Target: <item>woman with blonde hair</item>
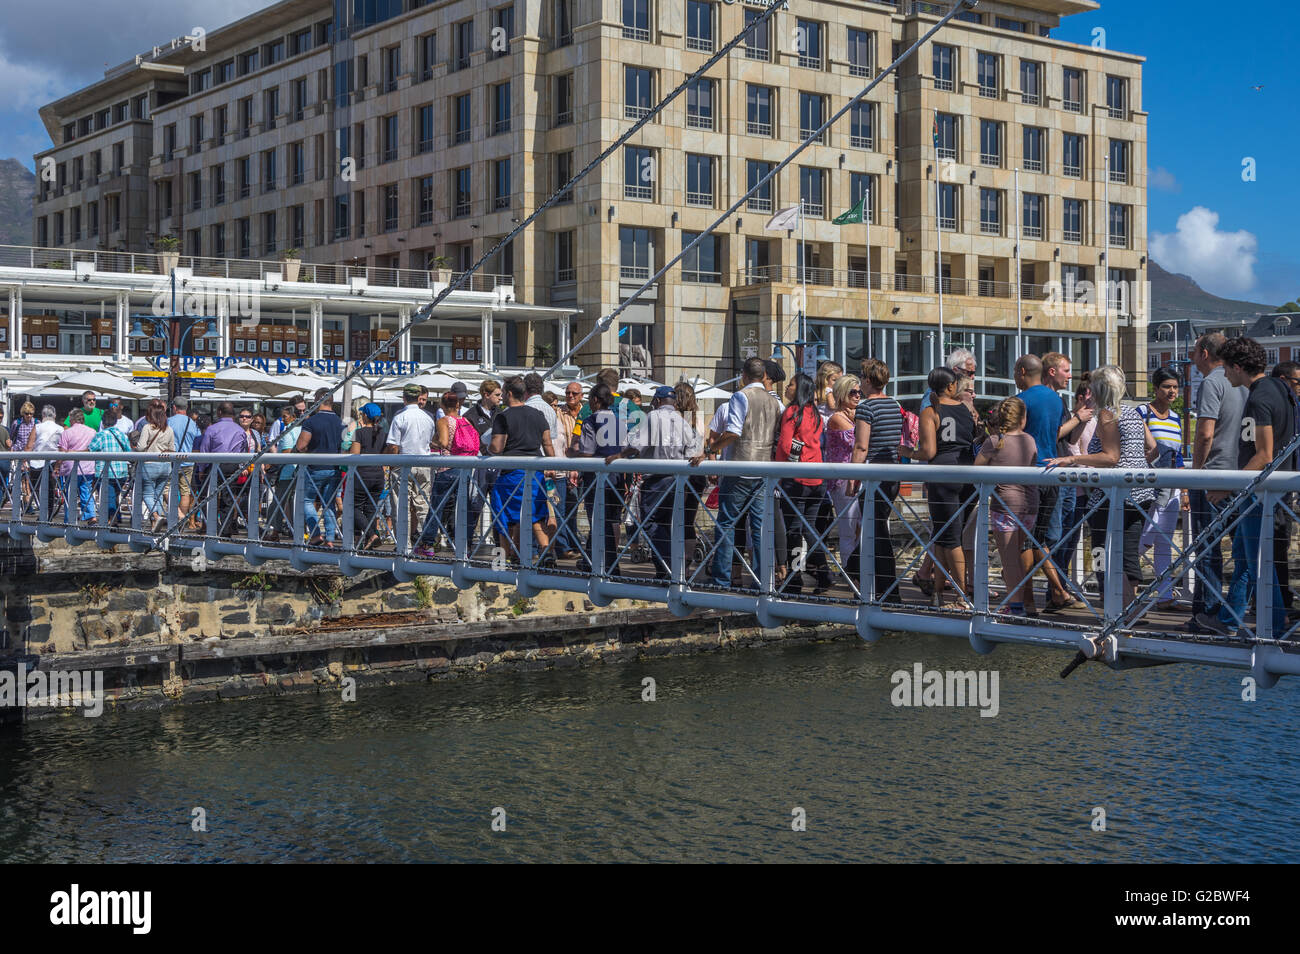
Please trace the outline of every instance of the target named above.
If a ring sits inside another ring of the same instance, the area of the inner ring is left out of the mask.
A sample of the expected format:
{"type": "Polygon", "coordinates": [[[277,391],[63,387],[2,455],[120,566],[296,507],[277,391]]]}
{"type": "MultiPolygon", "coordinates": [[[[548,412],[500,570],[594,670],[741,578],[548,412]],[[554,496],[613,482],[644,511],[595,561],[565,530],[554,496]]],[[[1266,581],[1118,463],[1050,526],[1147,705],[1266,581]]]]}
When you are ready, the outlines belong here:
{"type": "MultiPolygon", "coordinates": [[[[1008,594],[1007,611],[1014,615],[1039,616],[1032,602],[1032,588],[1023,586],[1025,573],[1021,563],[1025,527],[1032,527],[1038,509],[1038,491],[1036,486],[1011,483],[998,483],[989,508],[989,524],[995,538],[1002,565],[1003,580],[1008,594]]],[[[1024,402],[1016,397],[1008,397],[997,405],[993,412],[993,434],[984,442],[975,461],[976,466],[1019,467],[1035,467],[1037,459],[1036,440],[1024,431],[1027,414],[1024,402]]]]}
{"type": "Polygon", "coordinates": [[[818,411],[822,419],[823,426],[827,425],[830,417],[837,409],[834,393],[834,386],[843,374],[843,368],[836,362],[827,360],[822,362],[818,367],[815,383],[815,392],[818,403],[818,411]]]}
{"type": "MultiPolygon", "coordinates": [[[[1047,466],[1146,469],[1158,454],[1157,444],[1137,407],[1121,408],[1127,387],[1123,371],[1114,366],[1102,366],[1091,373],[1091,389],[1096,408],[1097,427],[1085,453],[1046,460],[1047,466]]],[[[1132,602],[1137,585],[1141,582],[1140,541],[1149,508],[1157,495],[1153,487],[1137,484],[1127,491],[1123,505],[1122,526],[1124,589],[1124,602],[1132,602]]],[[[1106,492],[1099,487],[1092,490],[1088,502],[1090,508],[1096,507],[1089,519],[1093,544],[1105,540],[1109,508],[1106,492]]],[[[1098,578],[1104,588],[1103,573],[1099,571],[1098,578]]]]}
{"type": "MultiPolygon", "coordinates": [[[[825,460],[828,464],[851,462],[855,445],[856,429],[855,415],[862,396],[860,379],[853,375],[842,375],[835,383],[831,392],[836,409],[829,419],[826,427],[825,460]]],[[[855,557],[859,534],[861,512],[859,502],[851,481],[831,480],[827,488],[835,511],[839,542],[840,561],[845,571],[851,574],[856,572],[857,564],[855,557]]]]}

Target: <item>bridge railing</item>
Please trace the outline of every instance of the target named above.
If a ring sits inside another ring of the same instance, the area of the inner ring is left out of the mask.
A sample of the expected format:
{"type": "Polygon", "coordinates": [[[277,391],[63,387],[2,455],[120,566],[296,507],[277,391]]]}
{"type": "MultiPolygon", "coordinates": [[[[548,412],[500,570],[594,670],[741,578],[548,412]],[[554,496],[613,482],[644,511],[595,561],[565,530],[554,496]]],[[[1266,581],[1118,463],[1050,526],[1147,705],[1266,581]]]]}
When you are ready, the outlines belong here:
{"type": "Polygon", "coordinates": [[[1249,473],[1180,470],[1149,471],[835,464],[619,461],[384,455],[275,454],[250,467],[248,455],[1,454],[0,530],[13,536],[183,553],[197,569],[228,555],[255,565],[282,558],[299,568],[328,563],[344,570],[383,569],[404,580],[422,574],[448,577],[461,587],[488,581],[517,587],[525,597],[549,588],[583,594],[598,606],[622,597],[661,602],[684,614],[697,607],[757,613],[764,626],[794,620],[853,624],[869,639],[886,629],[961,635],[982,651],[1002,640],[1079,647],[1090,655],[1106,651],[1091,640],[1110,621],[1121,620],[1125,651],[1163,660],[1190,659],[1276,672],[1300,671],[1300,653],[1291,652],[1297,625],[1282,612],[1273,573],[1251,573],[1251,566],[1287,572],[1290,559],[1274,542],[1290,537],[1300,474],[1275,474],[1264,480],[1234,521],[1254,529],[1227,553],[1225,538],[1193,555],[1174,585],[1182,594],[1139,607],[1157,548],[1176,560],[1192,541],[1185,521],[1146,520],[1132,503],[1135,490],[1233,492],[1249,483],[1249,473]],[[1031,615],[1025,596],[1022,548],[1036,571],[1050,562],[1074,604],[1056,616],[1031,615]],[[1033,512],[1021,512],[1024,490],[1062,494],[1075,501],[1056,546],[1043,545],[1033,512]],[[1187,632],[1191,583],[1232,594],[1219,631],[1187,632]],[[903,483],[924,483],[930,501],[898,493],[903,483]],[[1248,612],[1247,586],[1254,586],[1255,614],[1248,612]],[[927,572],[938,598],[923,594],[927,572]],[[1135,578],[1133,549],[1144,563],[1135,578]]]}

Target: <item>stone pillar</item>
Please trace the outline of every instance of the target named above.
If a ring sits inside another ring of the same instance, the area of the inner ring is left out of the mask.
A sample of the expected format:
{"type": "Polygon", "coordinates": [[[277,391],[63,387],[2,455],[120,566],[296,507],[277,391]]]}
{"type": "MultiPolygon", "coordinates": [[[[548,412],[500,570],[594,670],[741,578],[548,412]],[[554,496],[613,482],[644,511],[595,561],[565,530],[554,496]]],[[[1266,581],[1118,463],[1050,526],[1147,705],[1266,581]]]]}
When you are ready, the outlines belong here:
{"type": "Polygon", "coordinates": [[[323,355],[323,302],[318,300],[311,302],[309,348],[309,357],[314,360],[320,360],[323,355]]]}
{"type": "Polygon", "coordinates": [[[217,354],[219,358],[224,359],[229,357],[230,347],[230,303],[228,294],[217,295],[217,324],[220,335],[217,354]]]}
{"type": "MultiPolygon", "coordinates": [[[[406,362],[411,361],[412,350],[411,331],[399,336],[397,347],[396,360],[406,362]]],[[[403,306],[398,313],[398,325],[399,329],[406,326],[411,319],[413,310],[410,306],[403,306]]]]}
{"type": "Polygon", "coordinates": [[[115,329],[115,360],[122,362],[129,362],[130,356],[128,335],[130,331],[129,309],[130,305],[129,294],[123,290],[116,294],[115,329]]]}
{"type": "Polygon", "coordinates": [[[8,355],[13,358],[23,359],[25,355],[22,340],[23,327],[22,314],[22,296],[20,287],[15,286],[9,289],[9,311],[10,321],[9,334],[10,340],[8,355]]]}
{"type": "Polygon", "coordinates": [[[481,312],[482,357],[480,367],[483,372],[495,372],[493,348],[493,314],[490,309],[486,309],[481,312]]]}

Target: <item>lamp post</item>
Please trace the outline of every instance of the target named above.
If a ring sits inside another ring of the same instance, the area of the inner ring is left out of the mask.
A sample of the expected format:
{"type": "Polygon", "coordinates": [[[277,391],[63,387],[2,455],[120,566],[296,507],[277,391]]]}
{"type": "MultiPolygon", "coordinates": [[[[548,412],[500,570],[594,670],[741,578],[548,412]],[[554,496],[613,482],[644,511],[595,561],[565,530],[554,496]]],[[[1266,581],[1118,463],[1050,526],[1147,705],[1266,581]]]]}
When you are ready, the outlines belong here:
{"type": "Polygon", "coordinates": [[[150,340],[160,338],[167,342],[168,373],[165,400],[169,407],[178,393],[179,364],[186,335],[191,335],[202,324],[204,331],[200,338],[211,339],[220,337],[216,320],[208,316],[191,315],[176,312],[176,276],[173,268],[171,274],[172,313],[167,315],[132,315],[133,325],[128,337],[134,340],[150,340]],[[146,332],[144,328],[144,322],[152,323],[152,332],[146,332]],[[187,321],[189,326],[182,327],[187,321]]]}

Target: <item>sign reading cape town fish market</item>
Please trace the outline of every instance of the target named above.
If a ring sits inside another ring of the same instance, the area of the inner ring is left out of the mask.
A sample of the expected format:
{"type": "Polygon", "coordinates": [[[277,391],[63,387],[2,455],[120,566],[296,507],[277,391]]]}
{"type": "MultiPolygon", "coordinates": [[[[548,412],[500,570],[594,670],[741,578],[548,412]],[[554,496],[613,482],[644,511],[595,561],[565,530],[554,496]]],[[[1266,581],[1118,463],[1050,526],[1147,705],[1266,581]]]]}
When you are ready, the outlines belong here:
{"type": "MultiPolygon", "coordinates": [[[[420,373],[419,362],[382,360],[368,362],[327,359],[252,358],[236,356],[224,357],[212,357],[184,356],[179,359],[180,371],[214,370],[218,371],[224,368],[246,365],[268,374],[288,374],[302,370],[324,375],[341,376],[360,366],[360,374],[379,377],[386,376],[410,376],[420,373]]],[[[150,363],[159,370],[166,371],[167,357],[159,355],[150,357],[150,363]]]]}

